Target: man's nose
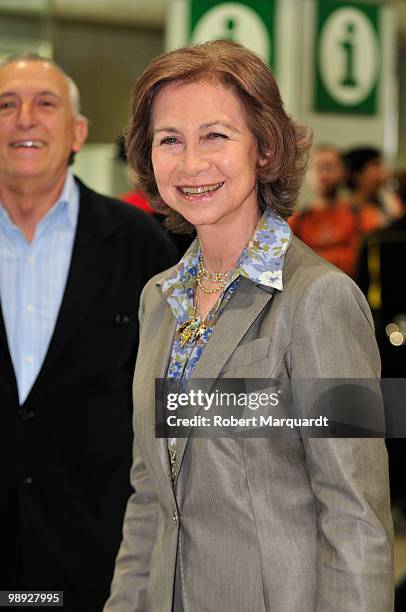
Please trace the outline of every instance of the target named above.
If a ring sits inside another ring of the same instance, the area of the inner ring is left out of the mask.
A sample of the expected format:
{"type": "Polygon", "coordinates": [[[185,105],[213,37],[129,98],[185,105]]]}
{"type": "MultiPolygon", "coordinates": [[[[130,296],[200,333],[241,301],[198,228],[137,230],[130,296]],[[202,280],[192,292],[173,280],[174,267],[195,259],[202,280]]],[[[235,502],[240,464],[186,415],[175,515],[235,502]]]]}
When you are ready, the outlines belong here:
{"type": "Polygon", "coordinates": [[[37,120],[36,116],[36,112],[34,106],[31,102],[25,102],[20,105],[18,116],[18,126],[23,129],[27,129],[31,127],[36,124],[37,120]]]}
{"type": "Polygon", "coordinates": [[[200,145],[196,144],[187,144],[183,152],[182,169],[185,175],[191,176],[195,176],[209,168],[210,164],[207,154],[200,145]]]}
{"type": "Polygon", "coordinates": [[[390,174],[389,169],[385,166],[387,165],[382,165],[381,170],[381,175],[382,181],[385,181],[389,178],[390,174]]]}

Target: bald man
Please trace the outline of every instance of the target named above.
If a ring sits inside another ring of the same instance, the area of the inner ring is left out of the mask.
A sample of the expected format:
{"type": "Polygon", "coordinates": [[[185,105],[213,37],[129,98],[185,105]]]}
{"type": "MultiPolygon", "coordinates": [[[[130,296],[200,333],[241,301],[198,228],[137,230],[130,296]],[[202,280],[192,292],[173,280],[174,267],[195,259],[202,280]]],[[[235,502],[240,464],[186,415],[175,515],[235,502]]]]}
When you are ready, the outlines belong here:
{"type": "Polygon", "coordinates": [[[12,57],[0,64],[0,505],[0,590],[64,590],[64,611],[100,611],[108,594],[115,556],[121,539],[121,523],[130,488],[128,475],[131,463],[132,427],[131,383],[138,342],[137,314],[140,291],[149,278],[174,262],[173,248],[157,223],[143,212],[91,191],[72,175],[68,165],[87,137],[87,122],[79,110],[79,92],[73,81],[55,63],[31,54],[12,57]]]}

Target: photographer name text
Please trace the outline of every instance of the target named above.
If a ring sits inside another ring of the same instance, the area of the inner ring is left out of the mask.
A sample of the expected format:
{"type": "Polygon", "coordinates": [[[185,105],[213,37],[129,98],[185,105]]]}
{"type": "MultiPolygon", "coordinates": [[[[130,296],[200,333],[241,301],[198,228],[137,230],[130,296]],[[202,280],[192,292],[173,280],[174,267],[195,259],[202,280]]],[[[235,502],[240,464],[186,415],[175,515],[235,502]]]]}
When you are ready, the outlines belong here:
{"type": "Polygon", "coordinates": [[[201,415],[196,415],[190,418],[184,417],[178,417],[175,415],[169,415],[166,420],[167,425],[171,427],[191,427],[195,428],[208,427],[230,427],[253,428],[266,427],[281,428],[285,427],[291,429],[305,427],[328,427],[328,418],[322,416],[315,418],[278,418],[271,415],[267,416],[259,415],[261,416],[241,417],[216,415],[212,417],[201,415]]]}

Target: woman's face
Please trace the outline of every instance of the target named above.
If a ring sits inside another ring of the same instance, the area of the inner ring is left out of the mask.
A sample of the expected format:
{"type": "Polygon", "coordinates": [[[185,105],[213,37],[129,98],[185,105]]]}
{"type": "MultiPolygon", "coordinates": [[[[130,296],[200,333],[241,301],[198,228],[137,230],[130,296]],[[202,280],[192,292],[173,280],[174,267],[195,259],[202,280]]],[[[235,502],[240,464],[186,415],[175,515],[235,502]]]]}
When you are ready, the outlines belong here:
{"type": "Polygon", "coordinates": [[[250,223],[253,217],[258,218],[258,206],[256,190],[256,169],[258,162],[256,140],[246,124],[244,109],[232,90],[206,81],[193,83],[172,83],[166,86],[157,94],[153,106],[152,119],[153,123],[152,162],[158,190],[164,202],[195,226],[211,225],[224,226],[232,220],[234,225],[250,223]]]}

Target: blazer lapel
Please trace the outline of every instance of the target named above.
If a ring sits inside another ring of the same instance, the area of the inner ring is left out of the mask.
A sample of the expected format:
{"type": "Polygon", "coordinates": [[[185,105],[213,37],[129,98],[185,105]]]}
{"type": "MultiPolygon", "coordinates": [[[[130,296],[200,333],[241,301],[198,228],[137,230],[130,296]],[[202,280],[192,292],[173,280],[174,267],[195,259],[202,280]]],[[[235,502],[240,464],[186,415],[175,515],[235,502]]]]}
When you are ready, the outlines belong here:
{"type": "MultiPolygon", "coordinates": [[[[156,466],[156,474],[164,487],[169,487],[171,496],[173,493],[171,471],[167,443],[167,438],[156,438],[155,401],[155,379],[161,379],[165,377],[172,347],[176,324],[173,314],[163,295],[161,295],[162,304],[156,310],[149,323],[148,329],[142,329],[141,335],[148,334],[153,341],[149,342],[143,341],[142,355],[138,357],[133,391],[135,418],[135,436],[142,435],[142,444],[151,460],[156,466]],[[146,429],[144,427],[144,418],[137,420],[137,411],[142,412],[146,411],[145,419],[146,429]]],[[[156,291],[161,292],[160,286],[156,285],[156,291]]]]}
{"type": "MultiPolygon", "coordinates": [[[[157,360],[153,379],[158,378],[162,379],[165,378],[168,365],[172,348],[173,341],[176,328],[176,321],[169,306],[165,309],[161,330],[157,335],[154,343],[159,346],[165,347],[161,354],[161,358],[157,360]]],[[[155,441],[159,457],[163,467],[167,475],[172,480],[168,449],[168,440],[166,437],[160,438],[155,437],[155,441]]],[[[155,430],[155,410],[152,415],[154,428],[155,430]]]]}
{"type": "Polygon", "coordinates": [[[3,361],[4,365],[1,369],[1,384],[3,388],[3,392],[6,391],[13,403],[18,403],[18,394],[17,383],[15,374],[8,345],[8,341],[2,312],[1,303],[0,304],[0,362],[3,361]]]}
{"type": "MultiPolygon", "coordinates": [[[[240,277],[239,286],[229,303],[220,317],[196,367],[190,380],[190,386],[193,386],[193,380],[200,379],[212,379],[213,381],[205,391],[210,392],[227,361],[255,320],[272,298],[273,290],[253,283],[244,277],[240,277]]],[[[191,430],[190,428],[188,437],[179,438],[177,442],[177,474],[179,472],[187,443],[190,437],[191,430]]],[[[192,417],[199,412],[200,406],[187,412],[192,417]]]]}
{"type": "Polygon", "coordinates": [[[116,229],[111,218],[102,203],[94,197],[93,192],[87,189],[80,181],[80,207],[76,235],[73,248],[70,268],[64,293],[55,327],[43,365],[30,393],[29,397],[36,392],[53,362],[73,334],[75,329],[82,320],[95,297],[103,285],[113,263],[116,246],[112,240],[108,240],[116,229]]]}

